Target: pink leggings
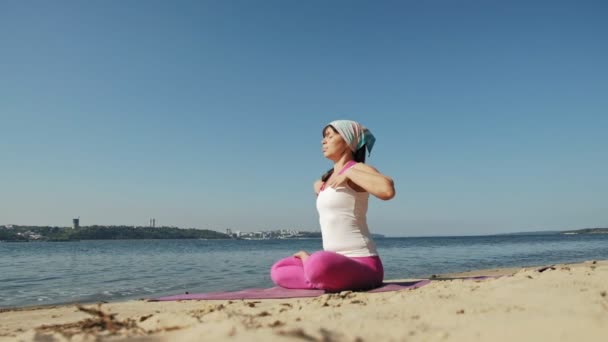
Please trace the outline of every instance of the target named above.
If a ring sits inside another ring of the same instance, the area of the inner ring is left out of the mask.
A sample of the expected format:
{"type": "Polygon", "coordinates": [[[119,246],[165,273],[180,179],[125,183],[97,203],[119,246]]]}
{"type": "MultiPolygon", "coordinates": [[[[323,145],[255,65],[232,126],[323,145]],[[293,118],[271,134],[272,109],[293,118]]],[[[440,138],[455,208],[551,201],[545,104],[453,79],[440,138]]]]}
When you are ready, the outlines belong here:
{"type": "Polygon", "coordinates": [[[321,289],[333,292],[348,290],[370,289],[381,285],[384,273],[382,263],[378,256],[362,257],[347,257],[337,253],[325,251],[314,252],[304,263],[301,259],[292,256],[280,260],[271,267],[271,278],[276,285],[286,288],[297,289],[321,289]]]}

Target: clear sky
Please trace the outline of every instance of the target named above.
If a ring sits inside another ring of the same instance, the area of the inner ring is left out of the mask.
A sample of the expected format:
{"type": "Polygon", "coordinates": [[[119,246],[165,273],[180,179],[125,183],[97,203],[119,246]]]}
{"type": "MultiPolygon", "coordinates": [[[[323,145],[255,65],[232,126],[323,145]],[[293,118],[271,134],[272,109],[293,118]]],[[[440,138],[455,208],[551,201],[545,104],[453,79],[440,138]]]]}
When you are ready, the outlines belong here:
{"type": "Polygon", "coordinates": [[[248,231],[284,228],[319,229],[311,183],[332,165],[321,155],[321,128],[334,119],[354,119],[369,127],[378,139],[368,162],[396,180],[397,197],[387,202],[371,198],[368,219],[372,232],[396,236],[460,235],[608,226],[608,4],[604,1],[89,1],[4,1],[0,3],[0,224],[71,225],[71,218],[80,216],[82,225],[145,225],[153,216],[159,225],[248,231]]]}

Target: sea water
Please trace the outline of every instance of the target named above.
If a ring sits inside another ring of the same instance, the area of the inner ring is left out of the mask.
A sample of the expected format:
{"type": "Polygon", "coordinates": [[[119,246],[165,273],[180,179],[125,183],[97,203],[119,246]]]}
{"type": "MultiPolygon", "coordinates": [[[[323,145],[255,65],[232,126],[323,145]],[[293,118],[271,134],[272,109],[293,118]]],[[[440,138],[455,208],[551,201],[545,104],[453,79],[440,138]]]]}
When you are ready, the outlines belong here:
{"type": "MultiPolygon", "coordinates": [[[[244,288],[273,286],[269,276],[269,267],[277,260],[301,250],[316,251],[323,247],[320,239],[297,240],[128,240],[59,242],[0,243],[0,307],[10,307],[70,303],[83,303],[157,297],[172,294],[239,290],[244,288]]],[[[543,234],[539,235],[507,235],[485,236],[389,238],[376,239],[378,249],[385,267],[385,279],[428,277],[435,274],[501,267],[537,266],[558,263],[578,262],[597,259],[608,259],[608,234],[582,235],[543,234]]]]}

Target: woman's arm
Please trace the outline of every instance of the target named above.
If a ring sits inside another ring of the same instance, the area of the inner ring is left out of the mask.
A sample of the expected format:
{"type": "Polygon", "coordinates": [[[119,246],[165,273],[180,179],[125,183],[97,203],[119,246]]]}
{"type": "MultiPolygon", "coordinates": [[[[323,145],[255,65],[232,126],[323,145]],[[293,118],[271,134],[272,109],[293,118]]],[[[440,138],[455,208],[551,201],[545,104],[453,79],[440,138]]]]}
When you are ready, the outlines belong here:
{"type": "Polygon", "coordinates": [[[348,178],[351,181],[366,191],[383,200],[391,200],[395,195],[394,181],[391,178],[381,173],[373,167],[362,163],[358,163],[342,174],[348,178]]]}
{"type": "Polygon", "coordinates": [[[316,195],[318,195],[320,191],[323,184],[324,183],[320,180],[318,180],[314,182],[313,187],[316,195]]]}

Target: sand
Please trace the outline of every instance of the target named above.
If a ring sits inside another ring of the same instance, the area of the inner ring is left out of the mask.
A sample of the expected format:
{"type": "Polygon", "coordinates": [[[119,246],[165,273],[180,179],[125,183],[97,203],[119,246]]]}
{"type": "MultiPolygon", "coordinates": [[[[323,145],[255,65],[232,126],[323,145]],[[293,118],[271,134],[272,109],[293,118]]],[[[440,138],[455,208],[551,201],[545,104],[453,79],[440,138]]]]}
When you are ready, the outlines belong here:
{"type": "Polygon", "coordinates": [[[539,272],[540,267],[482,270],[458,274],[436,275],[430,284],[418,289],[374,294],[345,292],[307,299],[161,302],[132,301],[81,306],[71,305],[37,308],[9,309],[0,312],[0,341],[96,341],[100,340],[171,341],[268,341],[552,341],[608,341],[608,261],[589,261],[576,264],[554,265],[539,272]],[[497,278],[478,280],[452,278],[478,275],[503,275],[497,278]]]}

